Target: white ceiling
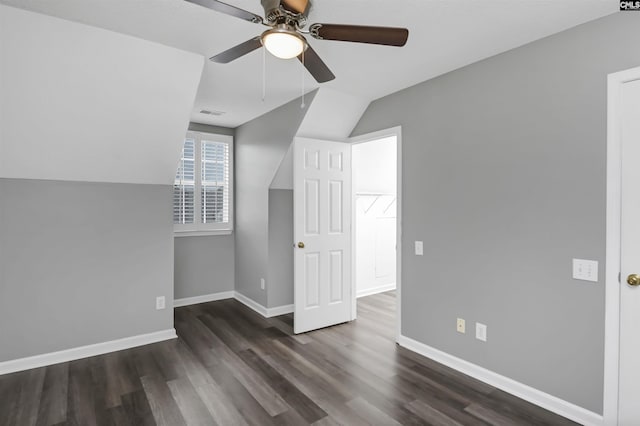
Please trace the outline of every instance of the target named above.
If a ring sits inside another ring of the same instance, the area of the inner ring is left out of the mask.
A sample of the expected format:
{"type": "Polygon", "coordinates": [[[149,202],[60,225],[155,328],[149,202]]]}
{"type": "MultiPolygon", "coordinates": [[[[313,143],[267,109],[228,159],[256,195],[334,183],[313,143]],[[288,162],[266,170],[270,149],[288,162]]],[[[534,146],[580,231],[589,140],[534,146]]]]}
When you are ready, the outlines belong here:
{"type": "MultiPolygon", "coordinates": [[[[354,96],[368,102],[463,66],[591,20],[616,12],[618,8],[617,0],[316,0],[310,16],[309,22],[364,24],[408,27],[410,33],[407,45],[402,48],[327,41],[310,40],[311,44],[336,75],[336,79],[322,86],[354,96]]],[[[0,0],[5,4],[103,28],[200,54],[209,57],[259,34],[266,28],[179,0],[0,0]]],[[[266,100],[262,102],[262,51],[258,50],[229,64],[217,64],[206,61],[191,119],[196,122],[235,127],[267,112],[299,96],[303,89],[307,92],[319,86],[296,60],[278,60],[266,54],[266,100]],[[224,115],[216,117],[199,114],[200,109],[226,111],[224,115]]],[[[224,0],[239,7],[263,16],[259,0],[224,0]]]]}

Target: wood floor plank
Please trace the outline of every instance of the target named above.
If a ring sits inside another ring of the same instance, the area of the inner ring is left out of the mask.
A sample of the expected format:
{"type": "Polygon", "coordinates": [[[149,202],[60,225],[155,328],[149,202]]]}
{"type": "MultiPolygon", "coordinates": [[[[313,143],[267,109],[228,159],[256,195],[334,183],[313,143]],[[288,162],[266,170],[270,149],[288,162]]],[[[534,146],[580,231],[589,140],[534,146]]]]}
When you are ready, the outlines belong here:
{"type": "Polygon", "coordinates": [[[444,426],[464,426],[464,424],[457,421],[419,400],[415,400],[408,404],[407,403],[407,408],[430,424],[434,424],[444,426]]]}
{"type": "Polygon", "coordinates": [[[391,426],[401,426],[401,423],[390,417],[385,413],[369,403],[360,397],[359,396],[346,404],[367,421],[370,425],[391,426]]]}
{"type": "Polygon", "coordinates": [[[56,424],[66,420],[69,363],[61,363],[47,367],[38,414],[37,426],[56,424]]]}
{"type": "Polygon", "coordinates": [[[178,406],[184,420],[190,426],[204,426],[211,425],[215,423],[206,406],[202,401],[188,378],[183,378],[170,381],[167,384],[174,399],[178,406]]]}
{"type": "Polygon", "coordinates": [[[39,368],[23,372],[22,377],[21,385],[18,391],[16,403],[14,407],[14,415],[10,421],[18,425],[30,426],[37,424],[38,413],[46,372],[46,368],[39,368]]]}
{"type": "MultiPolygon", "coordinates": [[[[236,378],[224,363],[218,365],[209,367],[209,373],[213,380],[218,384],[221,389],[224,389],[225,394],[232,405],[242,417],[245,423],[254,426],[267,426],[274,425],[273,418],[258,401],[253,396],[245,386],[240,382],[236,378]]],[[[288,411],[290,409],[285,403],[285,410],[280,413],[288,411]]]]}
{"type": "Polygon", "coordinates": [[[322,378],[305,374],[304,369],[281,358],[276,355],[269,355],[262,358],[307,396],[333,419],[338,423],[353,426],[367,426],[366,421],[358,415],[346,405],[346,401],[335,389],[331,384],[324,382],[322,378]]]}
{"type": "Polygon", "coordinates": [[[122,406],[126,414],[132,425],[149,426],[156,424],[150,405],[145,392],[142,389],[137,391],[127,394],[121,396],[122,406]]]}
{"type": "Polygon", "coordinates": [[[328,415],[323,410],[264,360],[257,356],[253,350],[249,349],[239,353],[242,359],[250,366],[262,376],[264,380],[268,381],[280,396],[309,423],[312,423],[328,415]]]}
{"type": "Polygon", "coordinates": [[[260,404],[268,412],[270,416],[276,416],[288,410],[288,407],[284,400],[277,394],[269,384],[261,379],[255,371],[250,368],[240,359],[236,357],[231,357],[224,360],[224,364],[235,377],[260,404]]]}
{"type": "Polygon", "coordinates": [[[504,415],[481,405],[474,403],[465,408],[465,411],[480,419],[481,419],[494,426],[511,426],[520,422],[518,420],[504,415]]]}
{"type": "Polygon", "coordinates": [[[162,378],[157,375],[146,376],[141,378],[142,384],[150,406],[155,421],[158,426],[185,426],[186,423],[171,393],[167,384],[162,378]]]}

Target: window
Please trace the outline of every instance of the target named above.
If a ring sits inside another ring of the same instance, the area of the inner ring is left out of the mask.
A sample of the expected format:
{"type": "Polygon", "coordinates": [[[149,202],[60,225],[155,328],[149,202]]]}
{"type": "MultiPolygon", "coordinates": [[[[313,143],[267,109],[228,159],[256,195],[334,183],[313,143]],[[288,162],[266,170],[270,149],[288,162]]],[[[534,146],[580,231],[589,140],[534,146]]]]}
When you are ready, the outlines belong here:
{"type": "Polygon", "coordinates": [[[177,235],[202,235],[222,233],[230,233],[233,227],[233,185],[233,148],[232,137],[228,136],[190,132],[186,136],[174,183],[173,212],[174,229],[177,235]]]}

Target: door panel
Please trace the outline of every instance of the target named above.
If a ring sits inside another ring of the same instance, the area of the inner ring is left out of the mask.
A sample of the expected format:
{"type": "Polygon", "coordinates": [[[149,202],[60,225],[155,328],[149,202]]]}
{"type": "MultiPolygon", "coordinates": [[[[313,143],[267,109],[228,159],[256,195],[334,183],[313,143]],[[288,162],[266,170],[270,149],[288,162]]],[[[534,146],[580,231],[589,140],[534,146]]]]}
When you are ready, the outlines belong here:
{"type": "Polygon", "coordinates": [[[343,302],[343,264],[342,266],[343,253],[341,250],[329,251],[330,262],[329,260],[330,294],[329,302],[334,303],[343,302]]]}
{"type": "Polygon", "coordinates": [[[351,179],[351,145],[343,143],[299,138],[294,143],[294,232],[295,238],[294,271],[294,332],[299,333],[348,321],[351,319],[351,179]]]}
{"type": "Polygon", "coordinates": [[[344,211],[343,201],[344,195],[342,189],[342,181],[329,181],[329,212],[330,216],[329,223],[329,234],[342,234],[343,230],[342,226],[342,222],[344,211]]]}

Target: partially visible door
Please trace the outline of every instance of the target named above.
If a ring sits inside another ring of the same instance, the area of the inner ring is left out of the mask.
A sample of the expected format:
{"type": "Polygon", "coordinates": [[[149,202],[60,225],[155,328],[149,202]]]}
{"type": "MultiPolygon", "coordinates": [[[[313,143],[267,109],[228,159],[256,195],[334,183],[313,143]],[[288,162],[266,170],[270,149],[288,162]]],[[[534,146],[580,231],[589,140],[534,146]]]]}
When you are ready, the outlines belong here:
{"type": "Polygon", "coordinates": [[[622,158],[621,207],[621,260],[620,323],[619,382],[619,398],[618,407],[619,425],[628,426],[640,425],[640,343],[640,79],[622,84],[621,114],[622,158]]]}
{"type": "Polygon", "coordinates": [[[299,138],[294,143],[294,239],[294,333],[300,333],[349,321],[351,317],[351,246],[351,145],[345,143],[299,138]]]}

